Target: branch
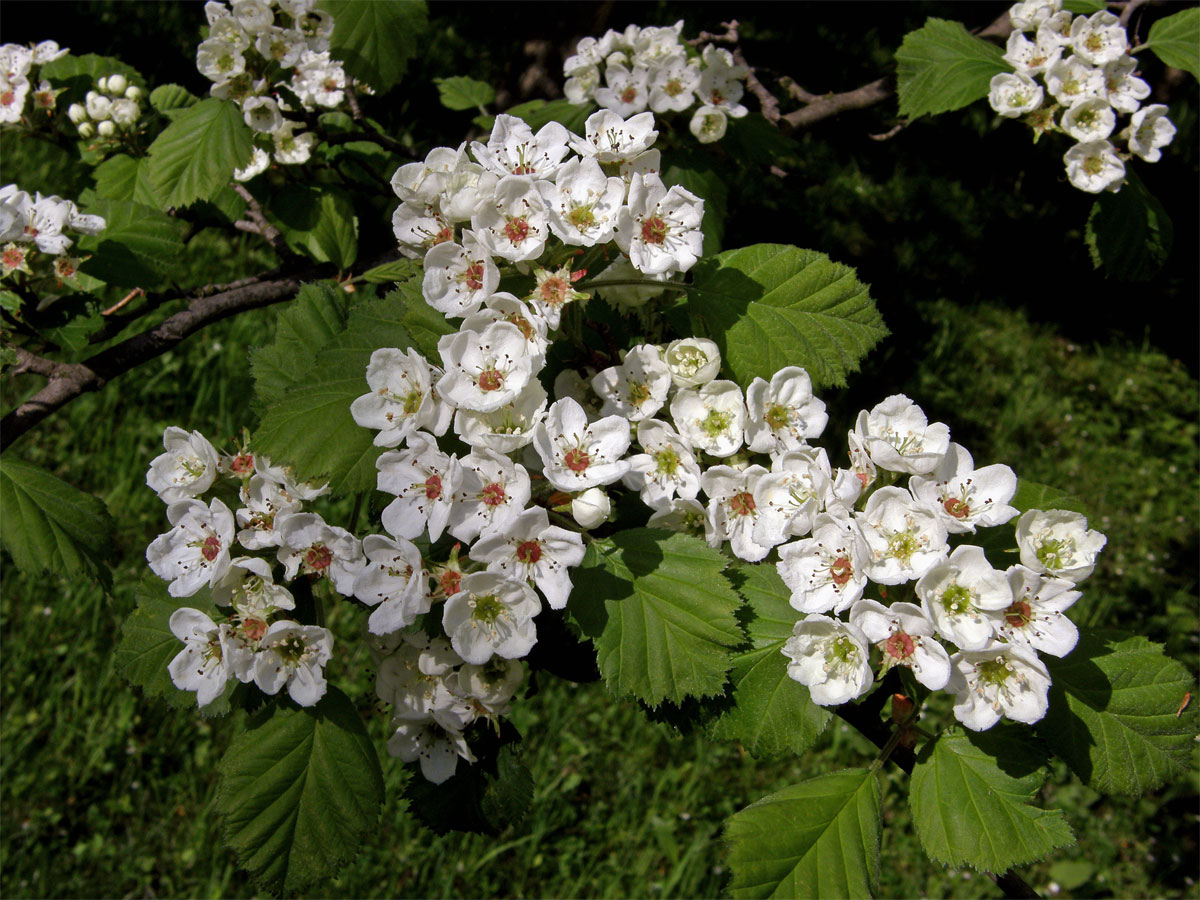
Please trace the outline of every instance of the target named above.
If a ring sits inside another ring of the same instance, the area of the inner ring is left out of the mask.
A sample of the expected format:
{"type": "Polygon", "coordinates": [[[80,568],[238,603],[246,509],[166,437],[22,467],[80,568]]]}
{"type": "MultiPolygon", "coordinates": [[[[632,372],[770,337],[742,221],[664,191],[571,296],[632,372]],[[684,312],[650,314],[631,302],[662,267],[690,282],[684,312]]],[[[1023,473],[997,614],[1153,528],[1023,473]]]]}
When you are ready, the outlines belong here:
{"type": "Polygon", "coordinates": [[[1140,6],[1144,4],[1148,0],[1130,0],[1125,5],[1119,16],[1119,23],[1123,28],[1127,28],[1130,20],[1133,14],[1140,6]]]}
{"type": "Polygon", "coordinates": [[[247,203],[247,214],[249,221],[241,220],[234,223],[234,227],[240,230],[258,234],[268,241],[271,245],[282,258],[295,257],[295,253],[288,245],[280,232],[266,217],[261,205],[242,183],[233,184],[235,192],[247,203]]]}
{"type": "Polygon", "coordinates": [[[793,83],[788,87],[792,95],[807,105],[782,117],[780,122],[793,129],[808,126],[846,111],[865,108],[890,98],[894,93],[886,78],[881,78],[851,91],[822,95],[813,95],[793,83]]]}

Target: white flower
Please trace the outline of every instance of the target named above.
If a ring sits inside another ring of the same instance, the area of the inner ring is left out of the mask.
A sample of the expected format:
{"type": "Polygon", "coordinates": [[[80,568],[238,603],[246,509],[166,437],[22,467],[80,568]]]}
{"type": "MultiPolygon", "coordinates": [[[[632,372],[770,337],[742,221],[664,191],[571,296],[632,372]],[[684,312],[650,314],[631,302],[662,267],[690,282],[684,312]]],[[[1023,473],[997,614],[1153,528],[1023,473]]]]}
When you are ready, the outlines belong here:
{"type": "Polygon", "coordinates": [[[1117,192],[1123,184],[1125,176],[1125,167],[1112,144],[1107,139],[1091,142],[1077,144],[1066,152],[1063,158],[1066,166],[1069,182],[1078,189],[1091,193],[1099,193],[1106,190],[1117,192]]]}
{"type": "Polygon", "coordinates": [[[468,663],[479,665],[485,663],[494,655],[509,659],[524,657],[531,650],[537,639],[533,618],[541,611],[541,604],[535,592],[526,583],[491,572],[478,572],[462,577],[459,591],[445,601],[443,612],[443,627],[455,651],[468,663]]]}
{"type": "Polygon", "coordinates": [[[435,722],[412,722],[397,720],[393,724],[397,727],[387,745],[389,754],[409,763],[419,760],[422,774],[430,783],[441,784],[453,775],[460,757],[470,763],[476,760],[460,731],[447,730],[435,722]]]}
{"type": "MultiPolygon", "coordinates": [[[[1058,41],[1051,39],[1044,40],[1040,31],[1036,41],[1030,41],[1020,30],[1014,30],[1009,36],[1006,52],[1002,58],[1016,69],[1019,73],[1029,76],[1042,73],[1061,58],[1062,48],[1058,41]]],[[[1041,91],[1039,87],[1038,92],[1040,97],[1041,91]]]]}
{"type": "Polygon", "coordinates": [[[231,0],[231,13],[241,27],[251,36],[272,25],[274,17],[269,3],[262,0],[231,0]]]}
{"type": "Polygon", "coordinates": [[[649,112],[641,113],[626,120],[610,109],[601,109],[586,119],[584,138],[570,134],[569,141],[571,148],[582,157],[593,158],[599,163],[611,163],[631,160],[648,149],[654,142],[658,134],[654,127],[654,115],[649,112]]]}
{"type": "Polygon", "coordinates": [[[823,706],[839,705],[864,694],[873,682],[867,638],[856,626],[814,613],[795,624],[792,636],[785,643],[781,652],[790,659],[786,670],[790,678],[807,686],[814,703],[823,706]]]}
{"type": "Polygon", "coordinates": [[[880,650],[884,672],[896,665],[905,665],[912,669],[915,678],[931,690],[939,690],[945,687],[950,677],[951,670],[949,657],[944,647],[935,639],[933,627],[920,608],[910,603],[896,603],[887,608],[874,600],[859,600],[851,607],[850,620],[880,650]]]}
{"type": "Polygon", "coordinates": [[[1005,572],[1012,592],[1012,604],[1005,609],[989,613],[999,636],[1011,643],[1025,646],[1058,657],[1064,657],[1072,651],[1078,642],[1078,628],[1062,614],[1082,596],[1073,583],[1064,579],[1045,577],[1021,565],[1013,565],[1005,572]]]}
{"type": "Polygon", "coordinates": [[[308,575],[315,579],[328,578],[338,592],[346,596],[353,596],[354,582],[364,564],[360,541],[343,528],[327,525],[319,515],[310,513],[295,513],[285,518],[280,525],[281,545],[277,553],[277,561],[285,566],[285,576],[289,581],[300,575],[308,575]]]}
{"type": "Polygon", "coordinates": [[[1047,89],[1054,98],[1065,107],[1069,107],[1080,101],[1096,97],[1103,97],[1105,93],[1104,71],[1092,66],[1074,56],[1060,59],[1049,67],[1044,74],[1047,89]]]}
{"type": "Polygon", "coordinates": [[[454,238],[454,228],[441,214],[436,204],[424,204],[414,201],[407,201],[399,205],[392,215],[392,228],[402,254],[409,258],[419,258],[431,249],[445,242],[452,242],[454,238]]]}
{"type": "Polygon", "coordinates": [[[682,112],[689,108],[694,101],[694,91],[698,88],[700,81],[700,71],[698,66],[690,64],[685,58],[673,60],[666,65],[659,68],[652,74],[649,98],[649,106],[652,111],[660,113],[669,111],[682,112]]]}
{"type": "Polygon", "coordinates": [[[637,424],[637,439],[644,453],[629,457],[630,470],[623,479],[626,486],[639,491],[642,501],[648,506],[657,510],[665,508],[676,495],[686,499],[695,499],[700,487],[700,469],[690,448],[669,424],[655,419],[644,419],[637,424]]]}
{"type": "Polygon", "coordinates": [[[513,401],[497,410],[486,413],[463,409],[456,411],[454,419],[454,428],[457,435],[466,443],[477,449],[490,449],[503,454],[512,452],[526,446],[532,442],[536,426],[545,416],[548,398],[545,390],[537,379],[533,379],[513,401]]]}
{"type": "Polygon", "coordinates": [[[709,498],[708,521],[711,526],[707,541],[711,547],[719,548],[724,541],[729,540],[735,556],[750,562],[756,562],[766,557],[773,545],[757,542],[755,525],[760,514],[755,500],[755,488],[768,471],[761,466],[753,465],[742,471],[719,464],[708,469],[701,475],[701,488],[709,498]]]}
{"type": "Polygon", "coordinates": [[[218,473],[218,455],[209,441],[198,430],[189,434],[182,428],[171,426],[164,431],[163,442],[166,452],[156,457],[151,463],[146,479],[147,485],[155,490],[161,500],[169,504],[183,499],[196,497],[210,488],[218,473]]]}
{"type": "Polygon", "coordinates": [[[68,48],[60,48],[58,44],[52,40],[46,40],[35,45],[32,50],[31,62],[35,65],[43,65],[58,59],[69,53],[68,48]]]}
{"type": "Polygon", "coordinates": [[[299,512],[302,506],[298,499],[290,495],[283,486],[256,473],[250,478],[249,483],[240,490],[240,499],[246,505],[236,511],[237,523],[241,529],[237,536],[238,540],[246,549],[257,550],[280,545],[283,539],[278,529],[285,518],[292,513],[299,512]]]}
{"type": "Polygon", "coordinates": [[[147,548],[146,555],[151,571],[170,583],[168,591],[172,597],[188,597],[223,577],[230,566],[230,549],[233,539],[234,520],[232,512],[218,499],[213,498],[207,507],[201,500],[184,499],[168,505],[167,514],[172,530],[157,537],[147,548]]]}
{"type": "Polygon", "coordinates": [[[529,177],[510,175],[501,178],[496,187],[494,198],[488,203],[481,203],[471,218],[471,226],[480,241],[492,254],[510,261],[526,261],[536,259],[543,252],[549,232],[549,217],[542,196],[529,177]]]}
{"type": "Polygon", "coordinates": [[[282,609],[290,610],[295,608],[294,598],[286,588],[273,582],[270,565],[264,560],[253,557],[241,557],[233,560],[226,574],[212,585],[212,598],[214,603],[224,606],[233,605],[241,616],[264,620],[276,611],[282,609]]]}
{"type": "Polygon", "coordinates": [[[250,180],[267,169],[270,163],[270,157],[267,152],[256,146],[253,150],[251,161],[243,168],[235,170],[233,174],[234,181],[245,182],[250,180]]]}
{"type": "Polygon", "coordinates": [[[597,487],[586,490],[571,500],[571,515],[582,528],[592,529],[606,522],[611,512],[611,502],[606,492],[602,488],[597,487]]]}
{"type": "Polygon", "coordinates": [[[708,339],[692,337],[673,341],[668,345],[664,358],[676,387],[699,387],[707,384],[717,377],[721,364],[721,356],[716,343],[708,339]]]}
{"type": "Polygon", "coordinates": [[[378,490],[397,496],[384,510],[380,521],[391,535],[411,540],[427,529],[431,540],[437,540],[446,526],[452,507],[452,499],[463,478],[458,460],[441,452],[434,438],[422,432],[414,432],[409,436],[407,451],[386,451],[376,461],[378,490]]]}
{"type": "Polygon", "coordinates": [[[313,132],[303,132],[296,135],[295,130],[301,124],[288,120],[282,122],[272,135],[274,146],[274,155],[275,161],[283,165],[300,165],[309,161],[313,149],[318,142],[318,136],[313,132]]]}
{"type": "Polygon", "coordinates": [[[694,447],[717,457],[729,457],[741,448],[745,429],[746,409],[740,388],[732,381],[716,380],[708,383],[698,390],[684,389],[677,392],[670,402],[671,416],[680,435],[694,447]]]}
{"type": "Polygon", "coordinates": [[[126,127],[133,125],[137,121],[139,114],[139,107],[134,101],[122,98],[113,101],[111,108],[111,115],[114,122],[119,125],[126,127]]]}
{"type": "Polygon", "coordinates": [[[229,42],[218,38],[210,38],[200,43],[197,50],[197,66],[201,74],[215,82],[226,82],[245,72],[245,59],[240,50],[229,42]]]}
{"type": "Polygon", "coordinates": [[[1030,112],[1041,106],[1044,96],[1042,87],[1035,83],[1029,75],[1020,72],[996,74],[991,80],[988,100],[992,108],[1003,117],[1015,118],[1030,112]]]}
{"type": "Polygon", "coordinates": [[[585,550],[580,535],[549,523],[547,511],[540,507],[533,507],[522,512],[502,527],[492,526],[470,550],[470,559],[487,564],[487,571],[522,581],[533,581],[553,610],[565,608],[572,587],[568,570],[582,561],[585,550]]]}
{"type": "Polygon", "coordinates": [[[686,272],[694,265],[702,252],[703,236],[700,228],[705,202],[677,184],[668,190],[657,175],[634,175],[631,179],[627,205],[619,211],[615,239],[621,250],[629,255],[634,267],[644,273],[653,275],[674,272],[686,272]]]}
{"type": "Polygon", "coordinates": [[[397,195],[405,202],[413,201],[422,204],[433,204],[438,200],[458,162],[460,152],[448,147],[437,147],[430,151],[423,162],[416,162],[400,166],[393,175],[390,184],[397,195]]]}
{"type": "Polygon", "coordinates": [[[573,159],[559,168],[555,181],[539,181],[536,185],[546,207],[551,231],[566,244],[588,247],[607,243],[613,239],[618,214],[624,204],[625,182],[620,177],[606,176],[597,160],[591,157],[584,159],[573,159]]]}
{"type": "Polygon", "coordinates": [[[1036,30],[1041,23],[1061,8],[1061,0],[1022,0],[1010,8],[1009,13],[1010,19],[1014,28],[1020,31],[1027,31],[1036,30]]]}
{"type": "Polygon", "coordinates": [[[914,590],[922,603],[922,608],[942,636],[964,649],[979,649],[993,642],[994,627],[986,612],[1005,609],[1012,604],[1012,592],[1005,575],[991,567],[981,547],[965,544],[956,548],[946,561],[932,568],[918,580],[914,590]]]}
{"type": "Polygon", "coordinates": [[[544,476],[558,490],[572,492],[615,482],[629,471],[629,461],[621,459],[630,446],[630,426],[628,420],[618,416],[607,416],[589,425],[583,407],[572,398],[563,398],[551,405],[544,421],[536,427],[533,445],[545,468],[544,476]]]}
{"type": "Polygon", "coordinates": [[[782,454],[773,458],[771,471],[758,482],[753,494],[759,515],[754,534],[757,543],[773,547],[793,537],[802,537],[811,531],[814,519],[831,487],[831,470],[825,450],[821,448],[806,448],[782,454]]]}
{"type": "Polygon", "coordinates": [[[950,441],[949,427],[942,423],[929,424],[923,411],[904,394],[891,395],[868,412],[860,412],[855,429],[863,447],[875,465],[888,471],[916,474],[929,474],[940,464],[948,449],[950,441]]]}
{"type": "Polygon", "coordinates": [[[1137,112],[1141,101],[1149,97],[1151,90],[1149,85],[1143,80],[1132,75],[1138,65],[1133,57],[1123,55],[1115,61],[1104,66],[1105,89],[1108,103],[1117,111],[1129,114],[1137,112]]]}
{"type": "Polygon", "coordinates": [[[1093,572],[1097,556],[1107,541],[1106,535],[1087,528],[1087,519],[1083,515],[1065,510],[1044,510],[1030,509],[1022,515],[1016,526],[1016,536],[1022,564],[1035,572],[1077,583],[1085,579],[1093,572]]]}
{"type": "Polygon", "coordinates": [[[1148,162],[1157,162],[1161,156],[1160,148],[1171,143],[1176,133],[1176,128],[1166,116],[1168,108],[1161,104],[1154,104],[1139,110],[1133,114],[1129,128],[1129,150],[1148,162]]]}
{"type": "Polygon", "coordinates": [[[558,167],[568,152],[569,131],[558,122],[549,122],[535,135],[524,121],[516,117],[502,114],[497,116],[487,146],[475,141],[470,148],[484,168],[501,176],[526,176],[526,184],[533,177],[545,179],[554,177],[558,167]]]}
{"type": "Polygon", "coordinates": [[[1008,466],[997,464],[975,470],[970,453],[962,445],[951,443],[944,459],[929,476],[912,476],[908,486],[916,500],[936,513],[950,533],[974,533],[977,526],[989,527],[1004,524],[1019,514],[1017,509],[1008,505],[1017,488],[1017,478],[1008,466]]]}
{"type": "Polygon", "coordinates": [[[461,244],[447,241],[431,247],[425,255],[422,291],[427,303],[448,317],[464,317],[478,310],[486,298],[495,292],[499,282],[499,273],[488,252],[479,242],[473,232],[465,232],[461,244]]]}
{"type": "Polygon", "coordinates": [[[699,536],[706,536],[711,530],[706,509],[698,500],[685,498],[673,498],[653,513],[647,521],[647,527],[682,532],[699,536]]]}
{"type": "Polygon", "coordinates": [[[363,539],[363,550],[368,562],[354,581],[354,596],[375,609],[368,620],[369,631],[376,634],[389,634],[411,625],[418,616],[429,611],[431,604],[429,590],[428,572],[424,569],[420,552],[411,542],[402,538],[393,539],[380,535],[370,535],[363,539]]]}
{"type": "Polygon", "coordinates": [[[954,715],[964,726],[976,731],[988,730],[1003,716],[1018,722],[1031,724],[1043,718],[1048,708],[1049,672],[1030,650],[1012,644],[998,644],[985,649],[960,651],[951,657],[952,672],[947,690],[955,695],[954,715]]]}
{"type": "Polygon", "coordinates": [[[466,318],[459,329],[483,332],[493,322],[504,321],[517,327],[526,340],[526,351],[530,358],[533,371],[540,371],[545,363],[545,354],[550,342],[547,337],[548,323],[544,318],[511,293],[497,292],[486,299],[484,307],[466,318]]]}
{"type": "Polygon", "coordinates": [[[439,401],[432,389],[432,380],[437,374],[419,352],[411,348],[406,353],[394,348],[381,348],[373,352],[366,371],[366,379],[372,391],[354,400],[349,409],[355,422],[362,427],[379,430],[373,442],[376,446],[396,447],[418,428],[440,435],[448,429],[452,411],[449,406],[439,401]]]}
{"type": "Polygon", "coordinates": [[[632,70],[623,65],[615,63],[610,59],[605,72],[606,86],[595,90],[594,97],[599,105],[613,111],[624,120],[647,109],[649,97],[649,71],[645,66],[635,65],[632,70]]]}
{"type": "Polygon", "coordinates": [[[1063,114],[1059,125],[1066,133],[1079,142],[1099,141],[1108,138],[1115,126],[1116,117],[1106,98],[1092,98],[1075,104],[1063,114]]]}
{"type": "Polygon", "coordinates": [[[869,555],[865,567],[867,577],[880,584],[898,584],[921,577],[943,559],[946,552],[947,529],[932,511],[916,504],[908,491],[897,487],[880,487],[868,500],[864,511],[854,514],[869,549],[869,555]]]}
{"type": "Polygon", "coordinates": [[[510,702],[524,677],[524,668],[520,661],[494,657],[482,666],[466,664],[447,676],[446,683],[450,690],[457,695],[469,700],[476,701],[492,716],[507,715],[510,710],[510,702]]]}
{"type": "Polygon", "coordinates": [[[286,685],[291,700],[302,706],[314,706],[326,694],[327,684],[322,667],[331,659],[333,638],[330,632],[322,627],[281,620],[272,624],[262,639],[255,660],[254,681],[264,693],[273,695],[286,685]]]}
{"type": "Polygon", "coordinates": [[[229,673],[225,658],[222,630],[229,626],[218,627],[208,616],[198,610],[190,608],[179,608],[172,613],[168,624],[171,632],[186,645],[169,663],[168,671],[177,689],[197,692],[197,706],[205,707],[223,693],[229,673]]]}
{"type": "Polygon", "coordinates": [[[747,419],[746,428],[746,446],[753,452],[777,453],[799,449],[805,445],[806,439],[819,437],[828,421],[824,402],[813,396],[811,379],[806,371],[799,367],[785,367],[774,374],[769,384],[761,378],[755,378],[746,390],[747,419]]]}
{"type": "Polygon", "coordinates": [[[726,111],[718,106],[704,104],[697,108],[689,123],[689,129],[699,142],[704,144],[716,142],[723,138],[727,132],[728,118],[726,111]]]}
{"type": "Polygon", "coordinates": [[[1073,20],[1071,28],[1071,45],[1075,54],[1087,62],[1099,67],[1115,61],[1123,56],[1128,48],[1128,42],[1125,28],[1116,16],[1102,9],[1089,17],[1079,16],[1073,20]]]}
{"type": "Polygon", "coordinates": [[[611,367],[596,374],[592,380],[593,389],[602,400],[601,415],[620,415],[632,422],[638,422],[651,417],[661,409],[667,398],[672,382],[671,372],[661,358],[658,349],[652,345],[640,344],[630,349],[620,366],[611,367]]]}
{"type": "Polygon", "coordinates": [[[533,358],[528,354],[525,337],[516,326],[501,320],[490,325],[481,332],[462,331],[439,338],[438,346],[445,372],[436,385],[439,395],[455,406],[482,412],[492,412],[514,401],[533,377],[533,358]]]}
{"type": "Polygon", "coordinates": [[[242,105],[243,113],[246,124],[255,131],[262,133],[276,132],[283,125],[283,119],[277,103],[272,97],[266,96],[249,97],[242,105]]]}
{"type": "Polygon", "coordinates": [[[779,550],[779,562],[775,565],[781,578],[791,591],[790,604],[799,611],[809,613],[833,612],[840,613],[861,597],[867,580],[864,570],[869,550],[856,524],[850,519],[822,513],[816,516],[811,537],[784,545],[779,550]]]}
{"type": "Polygon", "coordinates": [[[495,450],[478,448],[460,461],[461,480],[454,494],[448,529],[451,535],[463,541],[471,542],[483,531],[503,531],[514,521],[529,501],[531,494],[530,479],[526,469],[495,450]]]}

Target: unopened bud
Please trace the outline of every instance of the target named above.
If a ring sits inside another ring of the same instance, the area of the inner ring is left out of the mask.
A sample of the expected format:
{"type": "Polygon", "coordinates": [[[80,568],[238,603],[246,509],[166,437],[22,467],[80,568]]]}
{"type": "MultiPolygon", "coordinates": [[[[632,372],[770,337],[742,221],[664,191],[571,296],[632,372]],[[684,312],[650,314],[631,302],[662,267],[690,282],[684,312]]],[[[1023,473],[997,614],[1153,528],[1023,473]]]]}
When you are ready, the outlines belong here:
{"type": "Polygon", "coordinates": [[[101,88],[112,96],[123,95],[128,85],[126,79],[121,74],[115,74],[108,77],[107,82],[107,88],[101,88]]]}
{"type": "Polygon", "coordinates": [[[78,129],[80,138],[87,139],[91,137],[95,134],[95,127],[89,122],[86,121],[79,124],[78,129]]]}
{"type": "Polygon", "coordinates": [[[143,93],[139,87],[135,85],[131,85],[125,90],[124,94],[125,98],[135,102],[139,101],[143,93]]]}
{"type": "Polygon", "coordinates": [[[911,713],[914,705],[912,700],[903,694],[897,693],[892,696],[891,716],[892,720],[897,723],[905,721],[911,713]]]}
{"type": "Polygon", "coordinates": [[[611,503],[606,493],[600,487],[593,487],[583,492],[571,502],[572,516],[581,527],[589,529],[604,523],[608,518],[611,511],[611,503]]]}
{"type": "Polygon", "coordinates": [[[99,91],[107,93],[108,89],[108,77],[101,77],[97,82],[97,86],[99,89],[99,91]]]}
{"type": "Polygon", "coordinates": [[[74,123],[78,124],[84,122],[87,118],[87,110],[82,104],[74,103],[69,106],[67,113],[70,120],[74,123]]]}
{"type": "Polygon", "coordinates": [[[97,126],[97,130],[100,136],[105,137],[112,137],[116,131],[116,125],[110,120],[101,121],[97,126]]]}

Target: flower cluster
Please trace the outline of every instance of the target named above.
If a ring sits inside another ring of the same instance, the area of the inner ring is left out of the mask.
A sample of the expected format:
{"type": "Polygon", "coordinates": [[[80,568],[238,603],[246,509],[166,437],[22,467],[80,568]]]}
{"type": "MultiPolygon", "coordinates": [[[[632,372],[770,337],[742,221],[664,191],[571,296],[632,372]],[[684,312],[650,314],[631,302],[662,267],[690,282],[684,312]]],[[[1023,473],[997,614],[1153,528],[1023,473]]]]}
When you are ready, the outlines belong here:
{"type": "Polygon", "coordinates": [[[314,706],[327,691],[323,668],[332,655],[332,636],[324,627],[302,624],[291,617],[297,605],[292,592],[281,582],[328,580],[342,593],[352,594],[355,577],[366,564],[359,541],[343,529],[327,525],[319,515],[303,511],[303,503],[323,494],[327,488],[295,481],[290,471],[244,449],[222,457],[203,435],[170,426],[164,433],[164,453],[152,460],[146,482],[166,504],[171,530],[157,537],[146,550],[150,569],[167,582],[170,596],[184,599],[208,588],[216,605],[229,608],[226,620],[218,623],[199,610],[183,606],[172,614],[168,626],[185,645],[168,667],[176,687],[197,693],[198,706],[205,706],[221,695],[231,677],[242,683],[254,682],[266,694],[276,694],[285,688],[296,704],[314,706]],[[241,506],[233,511],[215,495],[206,505],[200,496],[222,485],[222,481],[234,481],[241,506]],[[236,549],[251,552],[234,556],[236,549]]]}
{"type": "Polygon", "coordinates": [[[72,201],[53,196],[46,197],[38,193],[32,198],[13,183],[0,188],[0,267],[0,280],[19,272],[27,276],[52,273],[59,282],[74,278],[80,260],[69,256],[67,251],[74,241],[64,232],[69,230],[88,235],[98,234],[107,224],[101,216],[81,214],[72,201]],[[55,256],[50,265],[51,272],[35,272],[30,263],[38,264],[38,252],[55,256]]]}
{"type": "Polygon", "coordinates": [[[610,30],[601,38],[584,37],[577,45],[575,53],[564,62],[565,92],[568,101],[579,105],[591,100],[625,118],[648,109],[659,114],[683,113],[699,103],[690,120],[689,129],[701,143],[713,143],[725,135],[729,118],[742,118],[749,111],[740,103],[749,69],[735,62],[730,51],[709,45],[699,54],[680,40],[683,20],[670,27],[650,27],[628,26],[623,33],[610,30]]]}
{"type": "Polygon", "coordinates": [[[56,42],[47,40],[31,47],[14,44],[0,44],[0,124],[12,125],[21,122],[25,114],[27,101],[32,97],[32,109],[52,113],[62,89],[54,90],[48,81],[38,78],[38,67],[61,57],[69,51],[65,48],[60,49],[56,42]]]}
{"type": "Polygon", "coordinates": [[[98,78],[96,89],[88,92],[84,104],[74,103],[68,109],[68,118],[77,125],[80,138],[89,139],[95,135],[107,139],[112,139],[134,130],[141,115],[140,101],[143,95],[142,88],[130,83],[120,73],[98,78]]]}
{"type": "MultiPolygon", "coordinates": [[[[1038,653],[1063,657],[1075,647],[1079,633],[1064,613],[1081,595],[1075,584],[1090,575],[1106,537],[1089,529],[1083,515],[1061,510],[1027,510],[1017,521],[1015,534],[1021,561],[1000,572],[992,567],[983,548],[969,541],[979,528],[997,527],[1017,517],[1018,510],[1009,505],[1016,491],[1016,475],[1004,464],[976,468],[969,451],[951,440],[947,426],[930,422],[906,396],[896,394],[860,415],[848,438],[854,484],[842,495],[835,489],[845,470],[829,479],[827,464],[808,480],[818,490],[791,494],[801,526],[789,532],[800,539],[778,547],[778,572],[791,592],[790,605],[805,615],[784,647],[790,677],[808,686],[816,704],[837,705],[865,693],[878,673],[903,665],[924,688],[953,693],[955,717],[970,729],[987,730],[1003,717],[1030,724],[1046,715],[1050,676],[1038,653]],[[866,595],[872,584],[878,597],[893,600],[889,607],[866,595]]],[[[748,501],[763,522],[770,522],[769,504],[780,502],[761,487],[770,476],[762,474],[748,501]]]]}
{"type": "Polygon", "coordinates": [[[231,4],[210,0],[204,5],[210,34],[197,48],[197,66],[202,74],[214,82],[211,95],[240,103],[247,125],[258,134],[252,161],[234,175],[238,181],[247,181],[265,170],[271,162],[294,166],[308,161],[318,135],[302,130],[302,123],[285,115],[323,108],[334,109],[343,103],[348,82],[341,64],[331,58],[329,49],[334,19],[311,0],[278,0],[277,8],[266,0],[231,0],[231,4]]]}
{"type": "Polygon", "coordinates": [[[1063,156],[1070,184],[1086,192],[1118,191],[1125,182],[1125,162],[1136,156],[1150,163],[1160,160],[1162,147],[1170,143],[1177,129],[1166,116],[1165,104],[1140,105],[1151,93],[1150,85],[1136,76],[1137,60],[1130,54],[1127,33],[1117,17],[1106,11],[1076,16],[1061,8],[1061,0],[1023,0],[1012,7],[1009,14],[1014,27],[1003,58],[1016,70],[1013,74],[999,74],[992,79],[988,102],[997,113],[1010,119],[1024,116],[1034,131],[1034,140],[1047,131],[1060,131],[1077,142],[1063,156]],[[1126,126],[1118,130],[1118,116],[1130,116],[1126,126]],[[1123,150],[1113,140],[1124,142],[1123,150]]]}

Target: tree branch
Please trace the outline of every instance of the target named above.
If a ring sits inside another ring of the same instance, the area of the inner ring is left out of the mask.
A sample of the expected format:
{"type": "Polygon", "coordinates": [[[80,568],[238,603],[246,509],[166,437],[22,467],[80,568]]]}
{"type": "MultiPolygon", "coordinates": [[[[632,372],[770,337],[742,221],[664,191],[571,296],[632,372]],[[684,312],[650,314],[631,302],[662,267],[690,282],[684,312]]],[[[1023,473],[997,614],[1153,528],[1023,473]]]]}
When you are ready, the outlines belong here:
{"type": "Polygon", "coordinates": [[[261,205],[243,184],[235,183],[233,187],[235,191],[247,204],[247,214],[249,221],[241,220],[234,223],[234,227],[240,230],[258,234],[264,238],[276,251],[283,258],[296,257],[295,253],[288,245],[280,232],[266,217],[261,205]]]}
{"type": "Polygon", "coordinates": [[[889,98],[894,94],[887,78],[881,78],[850,91],[820,95],[813,95],[793,83],[789,89],[792,94],[807,105],[784,116],[779,121],[791,129],[809,126],[819,121],[839,114],[846,111],[866,108],[889,98]]]}

